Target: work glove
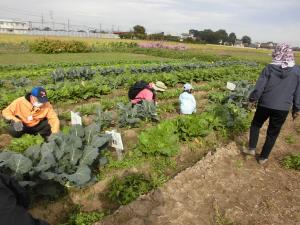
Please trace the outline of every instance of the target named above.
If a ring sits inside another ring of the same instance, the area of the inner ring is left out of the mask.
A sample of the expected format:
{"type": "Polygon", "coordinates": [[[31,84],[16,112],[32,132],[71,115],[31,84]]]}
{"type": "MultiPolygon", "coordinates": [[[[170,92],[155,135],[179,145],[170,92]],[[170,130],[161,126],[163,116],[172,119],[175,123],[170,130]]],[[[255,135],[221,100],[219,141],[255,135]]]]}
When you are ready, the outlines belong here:
{"type": "Polygon", "coordinates": [[[21,121],[15,122],[17,121],[12,121],[12,125],[14,130],[18,132],[22,131],[23,129],[23,123],[21,121]]]}

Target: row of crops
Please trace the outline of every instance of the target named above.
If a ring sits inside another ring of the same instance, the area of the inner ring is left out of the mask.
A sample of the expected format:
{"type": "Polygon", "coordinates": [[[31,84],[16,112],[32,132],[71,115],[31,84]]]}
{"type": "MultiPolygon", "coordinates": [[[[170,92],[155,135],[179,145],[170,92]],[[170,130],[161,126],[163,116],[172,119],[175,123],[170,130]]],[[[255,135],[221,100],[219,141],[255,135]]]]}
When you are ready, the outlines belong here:
{"type": "MultiPolygon", "coordinates": [[[[212,93],[208,96],[210,104],[204,107],[201,113],[190,116],[180,116],[169,119],[159,120],[160,113],[165,110],[175,114],[176,104],[164,104],[164,100],[177,99],[182,88],[173,88],[180,84],[187,82],[199,83],[204,81],[209,86],[207,90],[218,89],[228,80],[235,81],[243,79],[254,81],[262,67],[256,63],[239,61],[199,62],[172,62],[168,63],[128,63],[111,66],[105,66],[96,64],[84,65],[52,65],[48,68],[39,66],[35,68],[31,66],[7,70],[7,77],[15,75],[13,79],[2,78],[0,98],[0,109],[4,108],[13,100],[31,90],[33,85],[42,85],[46,88],[48,96],[51,102],[63,107],[71,101],[79,103],[92,98],[96,101],[101,108],[111,110],[105,113],[98,107],[87,107],[79,106],[75,110],[80,111],[84,115],[88,114],[89,122],[81,126],[68,127],[69,117],[69,112],[58,114],[63,124],[62,133],[52,136],[47,142],[41,143],[38,137],[25,137],[14,141],[6,150],[0,153],[0,171],[14,176],[29,190],[36,194],[49,195],[53,198],[65,191],[71,191],[75,188],[88,186],[102,179],[113,169],[121,169],[135,167],[144,163],[150,163],[149,175],[135,175],[126,177],[126,184],[115,178],[107,188],[107,198],[118,204],[127,204],[142,194],[164,183],[168,178],[164,172],[174,166],[173,158],[180,154],[180,146],[195,140],[204,141],[210,134],[215,134],[222,140],[247,129],[250,121],[249,110],[244,104],[243,98],[252,86],[248,83],[241,84],[242,90],[235,94],[227,92],[217,93],[212,93]],[[128,87],[138,80],[143,80],[150,82],[160,80],[173,89],[157,96],[162,102],[157,108],[152,104],[143,104],[136,107],[131,107],[126,96],[120,96],[113,99],[104,97],[118,88],[127,94],[128,87]],[[119,161],[108,147],[111,137],[103,132],[108,129],[128,130],[134,127],[139,127],[137,142],[127,150],[123,160],[119,161]],[[37,192],[41,189],[43,193],[37,192]]],[[[5,68],[0,73],[5,78],[5,68]]]]}
{"type": "MultiPolygon", "coordinates": [[[[67,132],[56,134],[51,136],[46,143],[39,143],[20,152],[4,151],[0,152],[0,170],[7,174],[14,175],[20,182],[23,185],[34,191],[40,189],[45,190],[42,186],[57,186],[63,189],[63,187],[80,187],[85,186],[96,181],[99,172],[94,168],[106,165],[109,161],[105,151],[107,144],[110,140],[110,136],[104,133],[104,128],[112,126],[107,120],[107,116],[102,111],[98,111],[91,124],[85,127],[77,125],[70,128],[67,132]]],[[[168,157],[176,156],[179,151],[179,143],[191,140],[198,137],[203,138],[213,132],[217,132],[224,136],[229,136],[244,131],[248,128],[250,120],[248,106],[244,104],[251,89],[252,85],[247,82],[240,82],[236,83],[239,88],[234,92],[226,92],[221,100],[216,101],[211,97],[212,104],[202,113],[190,116],[181,116],[174,119],[164,120],[157,125],[140,133],[138,137],[138,144],[134,150],[134,154],[143,154],[139,157],[147,156],[151,156],[155,157],[159,156],[168,157]]],[[[131,109],[133,107],[119,106],[130,117],[124,118],[120,118],[120,122],[125,122],[124,126],[131,127],[133,123],[138,123],[137,119],[142,120],[149,119],[155,114],[154,104],[147,103],[150,105],[145,105],[140,109],[131,109]]],[[[43,194],[54,194],[52,193],[44,192],[43,194]]],[[[129,158],[133,156],[132,153],[129,158]]]]}
{"type": "MultiPolygon", "coordinates": [[[[132,60],[123,60],[102,62],[100,63],[96,61],[94,62],[61,62],[42,64],[33,64],[11,65],[0,65],[0,73],[2,72],[6,73],[12,71],[17,71],[21,72],[24,70],[28,70],[32,72],[37,70],[50,69],[61,68],[82,67],[86,67],[107,66],[116,66],[140,64],[144,65],[145,64],[150,64],[157,63],[161,62],[161,59],[143,60],[134,60],[130,59],[132,60]]],[[[167,63],[169,62],[176,61],[172,59],[168,60],[167,59],[163,61],[167,63]]]]}
{"type": "Polygon", "coordinates": [[[4,107],[15,98],[22,95],[31,90],[32,86],[37,85],[41,85],[45,87],[48,92],[49,99],[53,102],[57,102],[71,100],[85,100],[91,98],[97,98],[110,93],[114,89],[127,87],[133,84],[135,81],[143,79],[149,82],[160,80],[170,87],[174,87],[176,84],[188,82],[213,81],[239,80],[243,79],[248,80],[255,80],[262,67],[251,63],[244,63],[238,62],[228,63],[221,62],[213,64],[190,64],[170,65],[164,66],[160,65],[155,67],[135,67],[133,74],[130,68],[124,71],[124,73],[117,74],[113,74],[111,69],[105,69],[106,73],[112,73],[109,75],[86,75],[97,73],[93,69],[79,69],[62,71],[60,76],[67,77],[71,74],[75,77],[80,77],[80,79],[63,80],[65,82],[56,82],[54,85],[52,79],[48,74],[48,78],[43,78],[39,80],[31,80],[24,78],[14,79],[13,81],[1,80],[2,88],[5,92],[0,93],[0,108],[4,107]],[[93,76],[87,80],[83,79],[87,76],[93,76]],[[151,72],[155,69],[155,73],[151,72]]]}
{"type": "Polygon", "coordinates": [[[121,67],[117,67],[97,68],[93,69],[85,67],[77,68],[73,68],[66,70],[60,68],[52,72],[51,76],[54,82],[68,80],[75,80],[77,79],[90,80],[97,74],[103,76],[114,75],[118,75],[126,73],[136,74],[151,73],[149,74],[164,73],[169,73],[173,72],[190,70],[201,69],[206,69],[229,66],[242,65],[254,67],[259,66],[253,62],[231,61],[220,61],[215,63],[195,63],[173,64],[167,64],[147,66],[131,66],[127,68],[121,67]]]}

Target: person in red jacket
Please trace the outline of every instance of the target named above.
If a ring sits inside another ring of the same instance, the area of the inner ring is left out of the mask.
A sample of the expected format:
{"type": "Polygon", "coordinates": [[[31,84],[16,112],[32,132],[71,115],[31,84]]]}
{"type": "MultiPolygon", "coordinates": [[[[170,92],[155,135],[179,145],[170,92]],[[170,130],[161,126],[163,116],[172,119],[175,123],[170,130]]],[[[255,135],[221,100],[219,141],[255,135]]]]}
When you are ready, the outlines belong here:
{"type": "Polygon", "coordinates": [[[131,98],[131,103],[134,105],[139,103],[143,101],[149,101],[154,102],[156,101],[155,97],[155,92],[157,91],[164,92],[167,88],[166,86],[163,82],[159,81],[155,82],[157,83],[145,83],[144,81],[140,81],[139,83],[138,81],[133,87],[133,89],[138,93],[134,93],[135,96],[132,100],[131,98]],[[134,87],[135,86],[136,84],[136,87],[134,87]]]}

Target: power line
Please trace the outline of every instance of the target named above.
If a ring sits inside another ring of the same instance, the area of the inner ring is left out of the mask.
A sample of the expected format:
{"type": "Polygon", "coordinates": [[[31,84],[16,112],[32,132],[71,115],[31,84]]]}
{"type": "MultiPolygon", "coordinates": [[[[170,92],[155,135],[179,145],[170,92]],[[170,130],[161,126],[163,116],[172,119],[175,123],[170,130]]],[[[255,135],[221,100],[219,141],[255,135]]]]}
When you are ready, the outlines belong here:
{"type": "MultiPolygon", "coordinates": [[[[53,16],[53,11],[50,11],[50,16],[51,22],[46,21],[43,13],[40,15],[35,14],[33,11],[21,10],[11,8],[7,7],[2,7],[1,6],[0,11],[13,15],[16,15],[21,16],[19,15],[24,15],[32,17],[39,18],[40,20],[39,22],[26,19],[25,21],[29,21],[30,26],[30,28],[32,24],[40,24],[43,29],[45,25],[51,26],[51,24],[53,29],[54,29],[56,24],[57,25],[62,25],[65,30],[66,26],[66,22],[67,22],[67,29],[69,30],[73,27],[79,28],[96,30],[97,25],[93,25],[91,26],[89,25],[72,23],[72,25],[70,23],[70,18],[66,19],[68,20],[65,22],[55,22],[53,16]]],[[[99,26],[101,32],[103,29],[103,25],[106,25],[106,27],[110,27],[111,25],[111,30],[114,31],[116,25],[112,25],[100,23],[99,26]]],[[[22,20],[20,19],[18,18],[18,20],[22,20]]],[[[118,25],[118,29],[119,31],[119,27],[118,25]]]]}
{"type": "MultiPolygon", "coordinates": [[[[5,10],[7,10],[14,11],[19,13],[21,11],[19,9],[9,7],[3,6],[5,7],[1,7],[1,9],[5,8],[5,10]]],[[[36,14],[34,15],[38,17],[38,14],[35,13],[35,12],[27,10],[21,9],[22,12],[25,12],[27,14],[32,14],[30,15],[36,14]]]]}
{"type": "Polygon", "coordinates": [[[40,16],[33,14],[26,13],[22,12],[18,11],[20,12],[16,12],[15,10],[11,10],[2,8],[0,8],[0,11],[7,13],[17,15],[21,15],[19,14],[33,17],[40,17],[40,16]]]}

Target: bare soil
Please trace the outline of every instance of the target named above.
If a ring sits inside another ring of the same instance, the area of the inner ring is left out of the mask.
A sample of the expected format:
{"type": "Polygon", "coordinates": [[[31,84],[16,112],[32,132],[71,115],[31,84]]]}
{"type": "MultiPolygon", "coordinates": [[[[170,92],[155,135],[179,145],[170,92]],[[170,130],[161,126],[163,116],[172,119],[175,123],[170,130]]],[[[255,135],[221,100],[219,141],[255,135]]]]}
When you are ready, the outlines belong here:
{"type": "Polygon", "coordinates": [[[0,149],[4,148],[9,145],[12,139],[12,138],[13,137],[8,134],[1,134],[0,137],[0,149]]]}
{"type": "MultiPolygon", "coordinates": [[[[152,192],[125,206],[121,207],[114,213],[94,225],[113,225],[117,224],[132,225],[193,225],[212,225],[216,224],[223,225],[227,224],[256,225],[300,225],[300,172],[283,168],[280,162],[286,154],[299,152],[300,147],[299,136],[295,130],[294,124],[289,117],[266,165],[260,165],[256,162],[255,158],[241,154],[241,144],[245,144],[246,136],[218,150],[213,154],[209,154],[193,166],[180,173],[162,187],[152,192]],[[295,143],[287,144],[286,137],[291,135],[295,137],[295,143]]],[[[259,149],[261,149],[265,136],[266,126],[261,130],[259,149]]]]}
{"type": "MultiPolygon", "coordinates": [[[[202,143],[197,139],[181,146],[181,152],[176,158],[177,168],[170,171],[168,175],[173,176],[179,173],[176,177],[168,182],[162,187],[140,198],[136,201],[126,206],[121,207],[113,214],[97,224],[148,224],[178,224],[187,225],[191,224],[248,225],[270,225],[276,224],[296,225],[300,224],[300,195],[299,172],[282,168],[281,161],[284,156],[290,153],[299,152],[300,142],[295,125],[289,117],[267,164],[263,166],[258,165],[254,157],[245,156],[239,152],[242,146],[247,144],[247,134],[236,138],[236,142],[217,150],[215,154],[208,154],[203,160],[202,157],[207,153],[207,149],[202,148],[202,143]],[[292,137],[293,143],[287,143],[287,137],[292,137]]],[[[109,177],[85,189],[71,191],[69,195],[63,199],[52,203],[38,204],[31,210],[34,216],[45,219],[53,225],[58,224],[76,204],[82,205],[82,211],[102,211],[108,209],[114,211],[118,206],[111,204],[103,195],[110,179],[109,177]]],[[[138,129],[122,130],[126,150],[131,149],[137,142],[138,129]]],[[[197,100],[200,111],[207,101],[204,92],[194,92],[197,100]]],[[[210,148],[214,149],[220,141],[214,135],[206,138],[210,144],[210,148]]],[[[258,149],[261,149],[264,140],[266,129],[266,125],[262,130],[258,149]]],[[[130,169],[142,172],[148,171],[146,163],[142,168],[136,168],[130,169]]],[[[175,113],[164,113],[163,118],[173,118],[175,113]]],[[[114,172],[121,176],[129,170],[121,170],[114,172]]],[[[167,101],[174,101],[178,99],[171,99],[167,101]]]]}

